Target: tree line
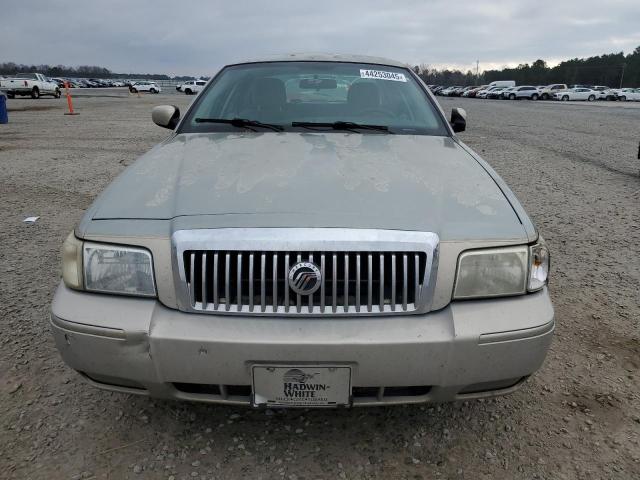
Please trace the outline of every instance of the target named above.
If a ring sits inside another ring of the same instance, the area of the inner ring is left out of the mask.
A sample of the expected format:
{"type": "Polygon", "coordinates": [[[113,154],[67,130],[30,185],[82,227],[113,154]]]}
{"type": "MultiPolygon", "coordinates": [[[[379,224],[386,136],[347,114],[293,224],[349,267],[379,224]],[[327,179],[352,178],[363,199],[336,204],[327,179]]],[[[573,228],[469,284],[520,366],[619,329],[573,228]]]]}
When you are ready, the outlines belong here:
{"type": "Polygon", "coordinates": [[[196,78],[192,76],[177,76],[171,77],[165,74],[135,73],[115,73],[108,69],[103,67],[83,65],[75,67],[62,65],[57,65],[53,66],[44,64],[36,65],[17,64],[13,62],[0,63],[0,75],[17,75],[22,73],[37,72],[49,77],[89,78],[114,79],[138,79],[143,78],[153,80],[192,80],[196,78]]]}
{"type": "Polygon", "coordinates": [[[624,87],[640,87],[640,46],[627,56],[622,52],[584,58],[576,58],[564,61],[553,67],[549,67],[544,60],[539,59],[531,64],[525,63],[512,68],[508,67],[498,70],[488,70],[481,72],[477,75],[471,70],[464,72],[459,70],[439,69],[431,68],[427,65],[414,66],[414,70],[427,84],[448,85],[477,85],[486,84],[498,80],[515,80],[517,85],[545,85],[553,83],[597,85],[609,86],[613,88],[624,87]]]}
{"type": "MultiPolygon", "coordinates": [[[[544,60],[538,59],[531,64],[525,63],[513,68],[508,67],[498,70],[486,70],[477,75],[471,70],[466,71],[432,68],[425,64],[413,67],[414,71],[428,84],[449,85],[475,85],[486,84],[498,80],[515,80],[518,85],[544,85],[554,83],[600,85],[612,87],[640,87],[640,45],[631,53],[626,55],[622,52],[584,58],[576,58],[564,61],[550,68],[544,60]]],[[[30,72],[38,72],[50,77],[107,78],[136,79],[143,78],[157,80],[191,80],[195,78],[191,76],[180,76],[170,77],[164,74],[134,73],[129,74],[115,73],[104,67],[83,65],[75,67],[60,65],[29,65],[6,62],[0,64],[0,75],[13,75],[30,72]]]]}

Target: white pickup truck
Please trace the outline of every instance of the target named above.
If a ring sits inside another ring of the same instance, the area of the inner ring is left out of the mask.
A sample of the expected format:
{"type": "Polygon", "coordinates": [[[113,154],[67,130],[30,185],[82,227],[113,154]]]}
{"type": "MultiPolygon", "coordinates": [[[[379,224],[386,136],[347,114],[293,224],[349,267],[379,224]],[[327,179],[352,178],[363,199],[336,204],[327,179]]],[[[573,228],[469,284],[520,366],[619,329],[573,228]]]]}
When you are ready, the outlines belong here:
{"type": "Polygon", "coordinates": [[[30,96],[35,99],[43,95],[50,95],[60,99],[61,93],[59,86],[54,82],[49,82],[44,75],[37,73],[28,73],[26,74],[20,74],[12,78],[0,80],[0,90],[5,91],[8,98],[15,98],[16,95],[21,96],[30,96]]]}

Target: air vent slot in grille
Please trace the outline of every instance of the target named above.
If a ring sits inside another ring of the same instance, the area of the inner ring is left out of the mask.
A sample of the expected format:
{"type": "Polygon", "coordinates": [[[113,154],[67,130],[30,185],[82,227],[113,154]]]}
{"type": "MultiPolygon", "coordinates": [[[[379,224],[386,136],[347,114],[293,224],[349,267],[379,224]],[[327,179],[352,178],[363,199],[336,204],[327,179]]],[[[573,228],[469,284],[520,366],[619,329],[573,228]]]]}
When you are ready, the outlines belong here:
{"type": "Polygon", "coordinates": [[[424,252],[359,252],[277,251],[185,250],[183,256],[184,268],[191,307],[198,311],[258,314],[373,314],[414,311],[420,307],[428,255],[424,252]],[[291,267],[299,262],[312,262],[321,270],[320,287],[310,295],[299,295],[290,288],[288,275],[291,267]]]}

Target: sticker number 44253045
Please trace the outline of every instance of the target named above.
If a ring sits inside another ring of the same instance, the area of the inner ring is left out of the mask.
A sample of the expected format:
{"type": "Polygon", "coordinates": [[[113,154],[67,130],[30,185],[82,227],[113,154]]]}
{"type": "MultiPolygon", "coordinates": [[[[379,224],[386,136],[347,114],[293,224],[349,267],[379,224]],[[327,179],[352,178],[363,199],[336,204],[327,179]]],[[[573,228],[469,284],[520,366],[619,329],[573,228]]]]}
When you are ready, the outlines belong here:
{"type": "Polygon", "coordinates": [[[404,82],[408,82],[404,74],[400,73],[384,71],[374,70],[360,69],[360,74],[361,78],[365,78],[386,80],[404,82]]]}

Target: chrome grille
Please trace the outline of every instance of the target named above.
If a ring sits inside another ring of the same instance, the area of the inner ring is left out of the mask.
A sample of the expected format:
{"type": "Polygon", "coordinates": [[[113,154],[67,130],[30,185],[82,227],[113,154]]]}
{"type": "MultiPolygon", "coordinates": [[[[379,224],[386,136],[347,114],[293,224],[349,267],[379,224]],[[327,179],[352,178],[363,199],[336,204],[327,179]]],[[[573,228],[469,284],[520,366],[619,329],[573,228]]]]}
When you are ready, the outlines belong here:
{"type": "Polygon", "coordinates": [[[259,314],[373,314],[416,311],[421,304],[427,270],[427,253],[419,251],[253,251],[229,250],[185,250],[182,255],[184,274],[191,307],[195,311],[259,314]],[[301,261],[314,262],[322,273],[320,288],[312,295],[299,295],[290,289],[288,274],[291,267],[301,261]]]}
{"type": "Polygon", "coordinates": [[[187,312],[225,314],[280,316],[310,315],[314,316],[393,315],[428,312],[431,308],[437,272],[439,239],[435,233],[376,229],[314,228],[264,228],[177,229],[171,236],[173,269],[178,309],[187,312]],[[320,287],[311,295],[298,295],[289,284],[289,270],[300,261],[312,261],[321,272],[320,287]]]}

